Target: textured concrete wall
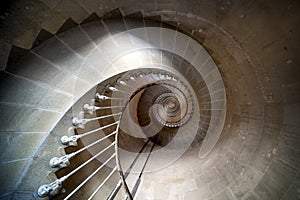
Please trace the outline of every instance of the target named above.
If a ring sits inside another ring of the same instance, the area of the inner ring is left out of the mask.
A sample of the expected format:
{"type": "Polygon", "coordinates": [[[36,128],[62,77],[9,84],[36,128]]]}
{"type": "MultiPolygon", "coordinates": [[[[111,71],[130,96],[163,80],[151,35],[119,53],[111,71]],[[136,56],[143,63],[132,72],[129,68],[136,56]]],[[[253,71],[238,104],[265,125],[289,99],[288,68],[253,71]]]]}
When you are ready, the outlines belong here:
{"type": "MultiPolygon", "coordinates": [[[[94,85],[97,78],[102,76],[91,63],[85,63],[83,74],[77,63],[82,63],[90,48],[104,40],[107,34],[121,32],[124,27],[120,23],[108,30],[100,22],[92,22],[98,29],[90,28],[88,23],[70,31],[53,37],[45,44],[40,45],[20,60],[19,56],[24,54],[25,49],[30,49],[38,42],[37,37],[59,33],[62,25],[66,29],[82,22],[94,12],[100,17],[118,7],[124,16],[141,11],[144,17],[160,16],[162,20],[178,27],[198,40],[210,53],[222,74],[225,83],[228,103],[227,116],[221,139],[212,153],[193,168],[193,186],[183,199],[202,198],[221,199],[299,199],[299,157],[300,153],[299,146],[300,105],[299,60],[299,1],[251,1],[247,2],[231,1],[179,1],[175,0],[151,1],[100,1],[94,0],[84,1],[58,0],[52,1],[36,0],[17,1],[1,16],[0,46],[1,89],[0,104],[1,109],[0,125],[1,151],[0,158],[1,188],[0,197],[4,199],[17,198],[32,198],[33,188],[26,188],[29,166],[35,158],[35,154],[51,130],[76,99],[94,85]],[[73,85],[76,81],[77,93],[73,93],[73,85]],[[71,37],[82,39],[75,42],[71,37]],[[44,30],[48,34],[41,34],[44,30]],[[92,79],[90,74],[96,75],[92,79]]],[[[126,26],[135,26],[134,22],[126,26]]]]}

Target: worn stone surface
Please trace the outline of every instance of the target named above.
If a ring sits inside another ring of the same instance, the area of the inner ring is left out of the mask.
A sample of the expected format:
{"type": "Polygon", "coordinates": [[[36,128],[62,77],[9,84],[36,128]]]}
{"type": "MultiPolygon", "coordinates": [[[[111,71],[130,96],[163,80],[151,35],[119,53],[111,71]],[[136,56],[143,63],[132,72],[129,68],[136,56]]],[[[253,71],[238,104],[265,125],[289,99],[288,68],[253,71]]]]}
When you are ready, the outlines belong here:
{"type": "Polygon", "coordinates": [[[58,38],[62,40],[65,43],[77,53],[81,56],[84,57],[88,55],[95,47],[95,45],[86,34],[82,31],[81,31],[80,27],[74,27],[76,28],[69,29],[69,30],[62,33],[58,34],[58,38]]]}
{"type": "Polygon", "coordinates": [[[0,195],[13,191],[17,189],[18,180],[23,176],[23,173],[25,168],[28,163],[28,160],[24,159],[19,159],[21,160],[17,160],[9,162],[1,162],[0,165],[0,173],[1,177],[0,188],[0,195]]]}
{"type": "Polygon", "coordinates": [[[25,57],[19,62],[13,65],[8,66],[6,70],[7,71],[18,76],[34,81],[38,83],[45,84],[50,86],[58,90],[66,93],[70,95],[73,93],[74,87],[74,83],[76,80],[76,76],[73,76],[64,71],[63,71],[58,68],[53,64],[46,60],[31,53],[25,57]]]}
{"type": "Polygon", "coordinates": [[[95,0],[77,0],[78,4],[83,8],[84,8],[84,9],[88,14],[92,14],[92,13],[97,11],[100,7],[101,5],[101,1],[95,0]]]}
{"type": "Polygon", "coordinates": [[[0,75],[1,79],[6,81],[2,81],[0,86],[0,90],[2,94],[0,99],[0,101],[4,103],[15,104],[25,105],[30,106],[34,108],[39,108],[47,110],[53,110],[59,112],[70,106],[72,99],[71,97],[65,94],[58,92],[55,95],[55,92],[49,88],[41,86],[36,83],[31,82],[25,79],[20,78],[6,73],[1,73],[0,75]],[[32,96],[33,91],[39,93],[39,96],[32,96]],[[54,93],[49,97],[50,91],[54,93]],[[19,96],[19,98],[15,98],[15,96],[19,96]],[[51,98],[54,95],[55,99],[51,98]]]}
{"type": "Polygon", "coordinates": [[[285,105],[284,108],[284,122],[285,124],[298,125],[300,124],[300,115],[299,117],[300,109],[300,105],[298,102],[297,104],[293,104],[285,105]]]}
{"type": "Polygon", "coordinates": [[[88,17],[88,13],[75,1],[67,0],[62,0],[55,6],[54,10],[58,11],[59,12],[67,18],[71,17],[75,22],[79,23],[84,20],[84,19],[88,17]]]}
{"type": "Polygon", "coordinates": [[[98,20],[100,21],[96,21],[89,23],[81,25],[81,29],[82,28],[84,32],[86,32],[91,39],[96,43],[94,44],[99,44],[101,42],[105,39],[107,38],[108,30],[107,30],[102,22],[102,21],[98,20]]]}
{"type": "Polygon", "coordinates": [[[1,148],[0,158],[1,162],[7,162],[15,160],[20,160],[28,158],[31,158],[32,156],[44,140],[48,134],[43,132],[39,133],[17,133],[19,132],[13,133],[5,132],[0,134],[1,145],[0,150],[1,148]],[[32,139],[36,140],[34,144],[32,144],[32,139]]]}
{"type": "Polygon", "coordinates": [[[61,69],[68,71],[72,74],[76,75],[80,66],[81,61],[82,63],[82,58],[81,58],[77,55],[70,49],[66,46],[59,40],[55,37],[54,37],[50,39],[45,43],[34,49],[34,52],[56,65],[61,69]]]}
{"type": "Polygon", "coordinates": [[[290,186],[288,190],[287,190],[285,194],[282,198],[282,199],[287,200],[289,199],[294,200],[299,199],[300,195],[299,189],[300,185],[300,181],[299,172],[294,178],[293,182],[290,186]]]}
{"type": "Polygon", "coordinates": [[[0,103],[0,109],[2,114],[0,117],[1,132],[5,131],[20,132],[48,132],[52,128],[54,123],[60,118],[61,114],[56,112],[47,111],[35,108],[30,107],[26,107],[19,105],[13,105],[0,103]]]}
{"type": "Polygon", "coordinates": [[[230,188],[237,199],[241,199],[245,197],[260,180],[262,178],[262,174],[258,172],[251,168],[248,168],[231,184],[230,188]]]}
{"type": "Polygon", "coordinates": [[[279,143],[274,153],[274,159],[277,160],[281,160],[286,163],[287,163],[297,169],[299,168],[299,164],[300,152],[298,146],[299,146],[300,138],[298,132],[299,134],[299,126],[285,125],[282,129],[279,140],[279,143]]]}
{"type": "Polygon", "coordinates": [[[55,0],[51,1],[43,0],[39,0],[42,2],[50,8],[54,8],[63,0],[55,0]]]}
{"type": "MultiPolygon", "coordinates": [[[[219,82],[212,82],[216,77],[209,65],[202,65],[208,56],[200,49],[196,49],[178,34],[160,34],[142,29],[135,35],[106,39],[112,35],[124,31],[128,28],[135,28],[147,25],[157,27],[156,23],[140,20],[122,21],[109,25],[108,17],[119,12],[116,8],[120,8],[121,14],[131,14],[142,15],[159,20],[167,20],[170,25],[174,25],[173,29],[183,28],[182,32],[192,34],[212,56],[224,80],[227,98],[227,119],[219,143],[207,157],[201,160],[195,151],[184,156],[172,173],[166,169],[155,176],[143,176],[142,184],[145,189],[142,195],[176,199],[299,199],[299,100],[299,37],[298,18],[299,1],[277,1],[270,3],[261,0],[245,2],[231,1],[181,1],[177,0],[147,1],[116,0],[94,1],[72,0],[36,1],[27,0],[20,2],[12,11],[0,16],[5,22],[1,32],[1,48],[0,59],[1,69],[5,69],[6,60],[12,43],[25,48],[30,48],[41,28],[54,34],[70,17],[78,24],[95,11],[101,18],[106,13],[113,12],[105,16],[105,24],[99,21],[81,25],[78,32],[62,33],[43,44],[33,51],[39,58],[27,58],[15,65],[7,68],[8,72],[21,77],[22,81],[12,81],[11,76],[1,76],[3,101],[0,105],[1,115],[0,119],[1,135],[1,168],[15,170],[16,174],[1,174],[1,180],[11,180],[6,187],[1,187],[5,193],[16,189],[14,184],[26,163],[17,165],[5,161],[31,157],[43,139],[41,134],[35,145],[22,151],[9,147],[16,143],[22,145],[29,142],[25,135],[33,136],[39,132],[48,132],[63,114],[42,109],[60,109],[64,112],[69,105],[64,101],[65,97],[56,95],[56,88],[74,96],[71,102],[75,101],[102,78],[102,72],[117,57],[132,47],[137,49],[148,47],[149,41],[157,47],[164,46],[169,49],[176,47],[178,55],[183,55],[198,68],[202,68],[210,83],[209,89],[219,90],[223,85],[219,82]],[[82,62],[92,46],[82,46],[91,41],[97,45],[106,40],[105,44],[90,55],[91,63],[82,62]],[[175,175],[175,179],[166,179],[168,175],[175,175]],[[164,179],[173,183],[168,185],[164,179]],[[127,39],[129,41],[115,43],[127,39]]],[[[59,134],[48,141],[52,145],[44,145],[46,150],[39,153],[30,168],[21,185],[22,191],[13,196],[17,199],[30,199],[37,185],[49,181],[45,175],[41,176],[35,169],[43,169],[48,174],[47,160],[57,152],[59,134]],[[37,183],[30,185],[31,179],[37,183]]],[[[106,75],[113,74],[119,69],[128,69],[126,65],[137,66],[151,64],[160,64],[177,65],[184,69],[185,63],[156,52],[148,53],[145,57],[139,55],[127,64],[129,59],[118,58],[118,67],[107,71],[106,75]]],[[[198,91],[201,100],[207,100],[208,90],[205,89],[198,91]]],[[[224,98],[224,91],[211,94],[212,99],[224,98]]],[[[189,81],[201,85],[194,76],[189,81]]],[[[212,117],[218,116],[219,111],[212,111],[212,117]]],[[[8,193],[3,198],[9,199],[12,195],[8,193]]],[[[110,190],[105,187],[105,194],[110,190]]],[[[69,123],[63,123],[67,128],[69,123]]],[[[78,114],[76,107],[74,114],[78,114]]]]}
{"type": "Polygon", "coordinates": [[[0,46],[2,50],[0,54],[0,71],[4,70],[6,68],[7,60],[8,62],[9,53],[11,49],[11,44],[8,43],[1,40],[0,42],[0,46]]]}
{"type": "Polygon", "coordinates": [[[281,162],[279,162],[273,161],[269,168],[261,180],[255,188],[254,190],[256,194],[261,198],[259,199],[280,199],[285,193],[288,189],[293,179],[296,174],[295,170],[289,166],[281,162]]]}
{"type": "Polygon", "coordinates": [[[259,200],[260,198],[256,195],[258,194],[254,194],[256,193],[252,191],[248,193],[244,196],[243,200],[259,200]]]}
{"type": "Polygon", "coordinates": [[[57,32],[66,21],[69,18],[64,16],[59,12],[57,12],[53,10],[49,11],[51,12],[46,12],[45,15],[47,16],[44,20],[40,20],[39,25],[40,23],[41,28],[42,28],[53,34],[56,34],[57,32]]]}
{"type": "Polygon", "coordinates": [[[8,31],[1,31],[2,38],[12,43],[13,44],[23,48],[30,49],[37,35],[41,28],[40,26],[40,22],[47,19],[49,16],[49,8],[39,1],[26,0],[18,3],[12,3],[10,7],[7,11],[2,29],[10,30],[8,31]],[[10,24],[5,22],[10,21],[10,24]],[[32,27],[29,29],[25,27],[32,27]],[[20,30],[24,28],[24,31],[20,30]],[[22,34],[18,33],[22,32],[22,34]]]}
{"type": "Polygon", "coordinates": [[[48,159],[47,161],[42,159],[36,158],[35,158],[31,160],[30,166],[28,172],[27,172],[25,177],[22,179],[21,186],[19,189],[20,191],[24,191],[31,192],[31,195],[36,192],[36,191],[41,185],[48,184],[54,180],[50,178],[52,176],[47,176],[54,170],[49,166],[48,159]]]}

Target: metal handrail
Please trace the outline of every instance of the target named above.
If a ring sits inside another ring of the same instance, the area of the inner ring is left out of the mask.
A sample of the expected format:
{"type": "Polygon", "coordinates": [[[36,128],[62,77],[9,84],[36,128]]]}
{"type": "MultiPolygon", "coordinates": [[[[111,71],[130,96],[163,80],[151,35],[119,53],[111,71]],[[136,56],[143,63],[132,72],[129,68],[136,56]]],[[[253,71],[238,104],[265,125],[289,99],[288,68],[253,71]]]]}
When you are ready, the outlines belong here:
{"type": "Polygon", "coordinates": [[[106,115],[93,118],[84,118],[80,119],[76,117],[75,116],[72,120],[72,123],[75,127],[80,128],[84,128],[84,125],[89,122],[96,120],[112,117],[123,114],[120,111],[119,113],[115,113],[106,115]]]}
{"type": "MultiPolygon", "coordinates": [[[[118,148],[119,134],[120,123],[118,123],[116,130],[117,132],[115,136],[115,145],[116,163],[119,175],[123,186],[128,196],[129,200],[133,200],[133,198],[128,187],[127,183],[126,183],[122,168],[120,162],[119,153],[118,148]]],[[[129,99],[127,102],[126,100],[125,107],[122,109],[126,108],[126,107],[130,101],[129,99]]],[[[119,118],[119,122],[122,119],[123,113],[124,110],[123,109],[121,116],[119,118]]]]}
{"type": "Polygon", "coordinates": [[[68,199],[75,193],[88,181],[97,173],[107,164],[108,164],[109,161],[115,157],[115,153],[109,158],[99,167],[91,174],[79,185],[69,194],[68,195],[68,196],[63,199],[66,200],[68,199]]]}
{"type": "MultiPolygon", "coordinates": [[[[121,100],[125,101],[122,106],[102,106],[104,107],[91,106],[88,104],[84,104],[84,111],[87,113],[93,114],[94,111],[102,109],[108,109],[121,108],[121,112],[106,115],[87,119],[74,117],[72,120],[73,125],[78,128],[84,128],[85,123],[95,120],[118,116],[118,120],[115,122],[79,135],[68,136],[64,136],[61,138],[61,142],[70,146],[71,143],[76,144],[78,139],[114,125],[116,125],[116,130],[76,151],[59,158],[55,157],[50,160],[50,165],[53,167],[64,167],[70,164],[69,160],[73,157],[85,150],[114,135],[115,136],[114,140],[111,144],[83,163],[78,167],[64,176],[47,185],[42,185],[38,190],[38,195],[41,197],[47,197],[51,192],[51,196],[60,193],[62,187],[62,183],[67,179],[100,155],[110,148],[114,146],[115,152],[100,166],[92,173],[71,192],[65,197],[65,200],[69,199],[74,194],[97,173],[114,158],[116,159],[116,165],[112,170],[109,175],[105,178],[91,195],[88,200],[93,198],[96,194],[104,185],[113,174],[114,172],[118,171],[120,178],[120,180],[108,198],[114,198],[121,186],[123,186],[127,195],[126,199],[132,200],[137,188],[142,174],[151,153],[154,147],[154,143],[153,145],[136,183],[135,184],[132,192],[130,191],[126,182],[126,179],[141,153],[150,140],[147,141],[125,173],[123,171],[120,160],[119,153],[119,145],[120,124],[125,112],[124,112],[130,102],[136,94],[148,87],[162,83],[167,85],[169,81],[173,81],[180,82],[170,75],[152,73],[149,77],[155,82],[150,81],[136,88],[130,93],[125,91],[119,90],[118,87],[108,86],[106,88],[112,92],[121,92],[131,94],[126,98],[118,98],[105,96],[96,92],[96,99],[101,100],[121,100]]],[[[122,80],[118,82],[123,85],[127,84],[122,80]]],[[[144,78],[144,73],[139,77],[144,78]]],[[[131,80],[135,80],[135,78],[130,77],[131,80]]]]}
{"type": "Polygon", "coordinates": [[[104,185],[106,182],[113,174],[117,169],[117,166],[115,166],[108,176],[102,181],[102,182],[96,189],[88,199],[89,200],[91,200],[96,194],[104,185]]]}
{"type": "Polygon", "coordinates": [[[99,128],[95,129],[92,130],[78,135],[66,136],[66,135],[61,137],[61,143],[65,145],[73,146],[77,146],[77,140],[88,135],[92,134],[112,126],[118,124],[119,122],[120,121],[116,121],[116,122],[103,126],[99,128]]]}
{"type": "MultiPolygon", "coordinates": [[[[143,146],[136,157],[135,158],[127,170],[124,175],[125,181],[131,171],[134,165],[141,154],[150,141],[149,139],[143,146]]],[[[122,181],[120,180],[117,184],[114,189],[111,193],[107,199],[108,200],[112,200],[115,196],[119,190],[122,185],[122,181]]]]}
{"type": "MultiPolygon", "coordinates": [[[[143,86],[132,92],[131,96],[126,101],[124,104],[124,106],[121,112],[121,114],[118,120],[120,121],[117,126],[116,129],[116,133],[117,131],[115,138],[116,143],[115,144],[116,162],[118,170],[118,172],[120,176],[122,184],[128,196],[128,198],[129,200],[133,200],[133,196],[130,191],[126,182],[126,178],[123,172],[120,162],[119,154],[118,150],[119,132],[120,126],[124,111],[128,105],[135,95],[144,89],[150,86],[156,85],[156,83],[150,83],[143,86]]],[[[166,75],[164,80],[173,80],[170,76],[166,75]]],[[[177,81],[177,79],[174,79],[174,81],[177,81]]],[[[151,152],[154,146],[153,144],[151,152]]]]}
{"type": "Polygon", "coordinates": [[[113,142],[113,143],[106,147],[106,148],[99,152],[95,155],[69,173],[66,175],[62,177],[47,185],[42,185],[38,190],[38,196],[44,198],[42,197],[47,197],[50,193],[51,192],[53,191],[58,194],[60,189],[61,191],[62,183],[74,174],[79,170],[89,163],[97,157],[103,153],[111,147],[115,145],[115,142],[113,142]]]}
{"type": "Polygon", "coordinates": [[[57,167],[61,167],[68,166],[69,164],[69,160],[73,157],[85,150],[91,147],[112,136],[116,134],[116,131],[113,131],[113,132],[106,136],[99,139],[94,142],[89,144],[90,145],[85,146],[82,148],[76,151],[71,153],[58,158],[59,157],[55,157],[50,160],[50,166],[54,168],[57,167]]]}

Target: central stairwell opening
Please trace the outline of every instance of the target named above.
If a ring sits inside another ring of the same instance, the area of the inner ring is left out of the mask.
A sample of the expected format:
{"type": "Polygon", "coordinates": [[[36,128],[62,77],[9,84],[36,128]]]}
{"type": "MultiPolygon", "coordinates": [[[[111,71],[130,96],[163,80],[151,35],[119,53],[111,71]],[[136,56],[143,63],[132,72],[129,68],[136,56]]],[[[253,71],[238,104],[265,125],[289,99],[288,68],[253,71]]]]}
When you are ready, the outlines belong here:
{"type": "MultiPolygon", "coordinates": [[[[223,128],[226,114],[226,94],[222,77],[215,62],[209,54],[191,34],[187,34],[178,29],[179,24],[172,25],[164,23],[154,17],[148,19],[134,15],[125,17],[118,12],[114,11],[100,19],[89,18],[79,25],[75,25],[69,19],[56,35],[39,41],[25,58],[25,62],[34,58],[53,65],[66,74],[64,85],[73,89],[72,106],[55,126],[39,150],[39,154],[50,165],[37,170],[47,181],[40,179],[36,193],[39,198],[62,199],[140,199],[149,195],[147,187],[159,179],[166,183],[160,186],[161,190],[171,191],[169,187],[177,187],[180,182],[189,182],[192,172],[186,168],[179,169],[185,163],[185,159],[192,159],[191,168],[197,169],[200,159],[208,155],[217,142],[223,128]],[[63,49],[63,55],[58,54],[63,49]]],[[[173,194],[163,193],[158,194],[159,198],[180,196],[187,190],[184,186],[173,190],[173,194]]]]}

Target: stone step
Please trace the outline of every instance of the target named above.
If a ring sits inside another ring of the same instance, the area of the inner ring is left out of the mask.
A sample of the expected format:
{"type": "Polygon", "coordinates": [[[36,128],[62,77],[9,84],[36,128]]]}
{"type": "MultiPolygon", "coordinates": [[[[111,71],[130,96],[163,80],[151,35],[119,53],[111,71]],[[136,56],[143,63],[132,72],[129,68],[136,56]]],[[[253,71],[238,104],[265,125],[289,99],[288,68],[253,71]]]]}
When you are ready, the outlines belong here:
{"type": "Polygon", "coordinates": [[[33,43],[32,48],[31,46],[32,49],[49,39],[54,36],[53,34],[44,29],[41,29],[37,36],[36,37],[35,41],[33,43]]]}
{"type": "Polygon", "coordinates": [[[100,20],[96,20],[98,21],[89,22],[91,23],[86,23],[81,25],[82,30],[93,40],[96,45],[100,43],[104,40],[109,36],[109,32],[108,31],[105,27],[102,21],[100,20]]]}
{"type": "Polygon", "coordinates": [[[58,91],[53,90],[53,88],[42,86],[42,85],[27,79],[21,77],[16,75],[5,72],[0,74],[2,80],[1,84],[0,89],[2,95],[1,102],[4,103],[8,103],[14,105],[24,106],[28,106],[33,108],[42,109],[54,112],[62,112],[68,108],[72,105],[72,96],[58,91]],[[36,95],[32,95],[33,92],[36,95]]]}
{"type": "Polygon", "coordinates": [[[12,104],[0,103],[0,108],[2,112],[1,118],[1,131],[3,132],[7,131],[12,132],[49,132],[52,128],[54,123],[55,125],[62,115],[62,113],[52,111],[48,111],[43,109],[30,107],[31,106],[24,106],[16,104],[12,104]]]}
{"type": "Polygon", "coordinates": [[[28,49],[26,49],[13,45],[12,47],[11,45],[10,51],[7,58],[7,62],[5,63],[5,67],[11,65],[12,65],[18,62],[26,55],[30,52],[28,49]]]}
{"type": "MultiPolygon", "coordinates": [[[[74,76],[78,77],[79,82],[84,82],[86,87],[88,87],[94,83],[92,77],[95,76],[96,81],[99,75],[94,71],[96,70],[89,66],[89,63],[85,62],[86,63],[82,64],[83,60],[84,59],[80,56],[69,47],[65,44],[57,37],[53,37],[46,42],[31,51],[53,65],[54,65],[60,70],[68,72],[74,76]],[[88,81],[92,81],[91,83],[88,81]]],[[[76,87],[78,84],[76,82],[76,87]]]]}
{"type": "MultiPolygon", "coordinates": [[[[77,26],[75,27],[57,35],[57,37],[63,44],[71,49],[80,57],[83,59],[85,59],[87,55],[91,52],[95,50],[96,46],[95,44],[90,38],[80,27],[81,26],[77,26]]],[[[98,72],[97,68],[90,63],[88,62],[84,62],[80,67],[78,74],[85,74],[82,78],[85,80],[89,80],[92,84],[96,84],[97,83],[100,76],[102,75],[101,72],[98,72]]]]}
{"type": "Polygon", "coordinates": [[[85,20],[80,23],[80,25],[84,25],[83,24],[91,22],[100,20],[101,18],[94,12],[90,14],[85,20]]]}
{"type": "Polygon", "coordinates": [[[81,62],[82,64],[82,58],[81,58],[77,55],[70,49],[66,46],[58,39],[55,37],[51,38],[47,42],[42,45],[39,46],[33,50],[32,51],[47,60],[65,70],[70,72],[75,75],[78,71],[78,69],[80,65],[81,62]]]}
{"type": "Polygon", "coordinates": [[[62,15],[67,18],[71,18],[78,24],[88,17],[89,15],[85,9],[76,1],[68,0],[63,0],[59,2],[53,9],[58,12],[62,15]]]}
{"type": "Polygon", "coordinates": [[[146,26],[144,21],[142,12],[138,11],[140,12],[133,13],[124,17],[124,19],[126,23],[127,28],[128,30],[131,29],[142,27],[146,26]]]}
{"type": "Polygon", "coordinates": [[[55,66],[38,56],[32,53],[27,54],[21,61],[16,64],[9,65],[5,70],[11,73],[39,83],[48,85],[55,88],[57,90],[67,93],[71,96],[73,94],[74,86],[75,81],[80,81],[76,80],[76,76],[70,74],[65,71],[60,70],[55,66]]]}
{"type": "Polygon", "coordinates": [[[113,18],[103,19],[103,23],[106,28],[111,35],[114,35],[119,33],[122,32],[126,31],[127,29],[125,21],[122,17],[117,17],[119,18],[113,18]]]}

